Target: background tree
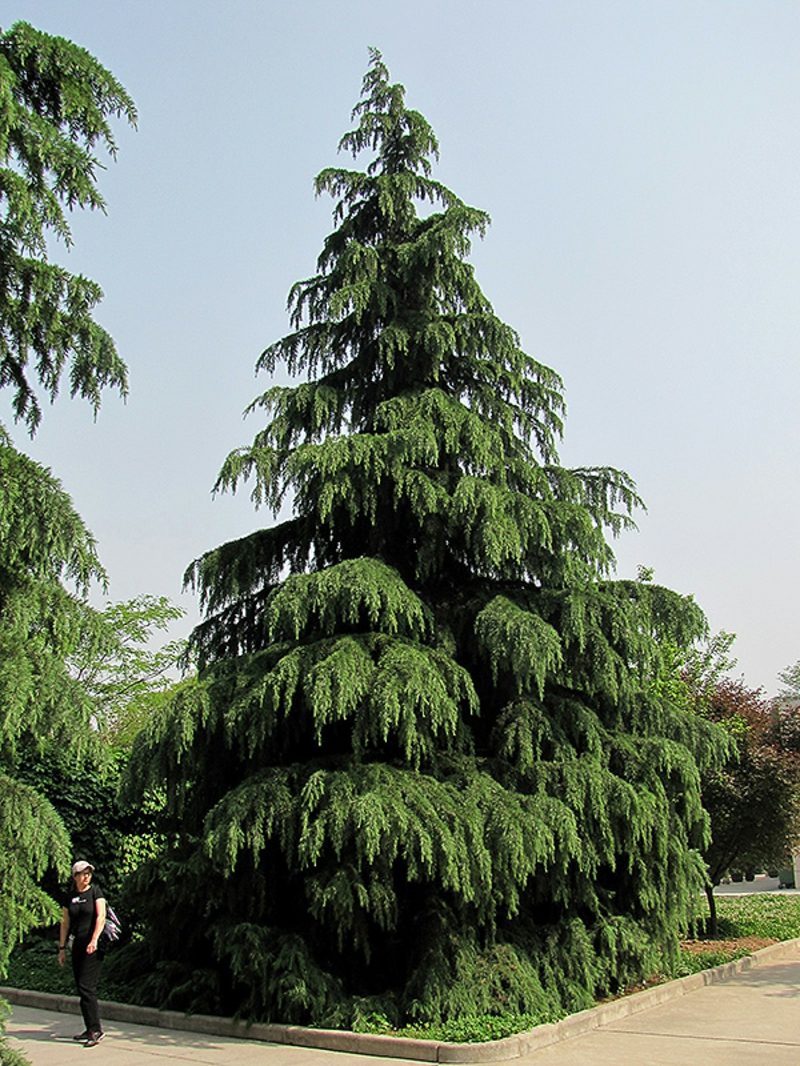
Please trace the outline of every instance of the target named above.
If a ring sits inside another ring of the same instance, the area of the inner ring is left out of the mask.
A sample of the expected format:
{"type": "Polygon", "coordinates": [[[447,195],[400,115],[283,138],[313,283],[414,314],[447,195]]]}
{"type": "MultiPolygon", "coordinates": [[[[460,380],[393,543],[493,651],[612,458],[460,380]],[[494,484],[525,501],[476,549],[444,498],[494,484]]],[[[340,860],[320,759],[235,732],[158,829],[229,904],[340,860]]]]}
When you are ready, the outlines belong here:
{"type": "Polygon", "coordinates": [[[138,730],[144,727],[155,711],[160,696],[174,684],[179,662],[185,654],[185,640],[172,640],[156,648],[153,642],[159,633],[166,633],[172,623],[186,613],[163,596],[141,595],[131,600],[108,604],[98,615],[98,624],[69,659],[70,673],[88,694],[93,703],[97,729],[114,747],[127,748],[138,730]]]}
{"type": "Polygon", "coordinates": [[[143,786],[166,790],[164,829],[173,842],[167,855],[136,876],[149,927],[140,991],[156,1001],[314,1023],[351,1024],[367,1009],[421,1020],[516,1011],[546,1017],[554,1008],[578,1006],[663,964],[672,954],[702,879],[706,826],[697,773],[719,750],[716,729],[658,690],[664,640],[682,646],[704,632],[703,616],[694,603],[651,583],[610,581],[613,556],[605,535],[628,527],[638,500],[630,478],[610,468],[565,469],[557,458],[563,403],[559,376],[523,352],[515,332],[496,317],[466,261],[471,234],[483,234],[489,220],[430,176],[437,140],[374,53],[343,149],[372,155],[365,171],[325,169],[315,187],[336,197],[336,230],[325,240],[316,275],[295,285],[290,296],[292,332],[264,351],[258,367],[271,372],[280,362],[306,382],[269,388],[251,407],[268,417],[253,443],[226,460],[217,487],[234,489],[249,476],[255,501],[277,511],[288,494],[294,517],[206,553],[188,572],[208,613],[191,638],[201,671],[136,743],[131,777],[133,795],[143,786]]]}
{"type": "Polygon", "coordinates": [[[784,699],[790,700],[794,699],[800,702],[800,659],[794,665],[779,673],[778,678],[784,686],[780,693],[780,697],[784,699]]]}
{"type": "MultiPolygon", "coordinates": [[[[186,642],[174,640],[154,649],[152,639],[185,613],[165,598],[145,595],[95,611],[84,606],[88,623],[82,627],[79,645],[58,663],[61,671],[66,664],[66,693],[69,705],[85,707],[79,735],[88,729],[92,748],[90,758],[41,727],[28,731],[18,744],[14,768],[18,780],[35,788],[39,794],[50,801],[65,825],[75,853],[100,866],[103,887],[117,895],[126,875],[158,851],[159,841],[152,828],[153,801],[126,806],[118,797],[119,780],[129,756],[133,736],[157,713],[159,702],[176,683],[173,677],[186,642]]],[[[57,891],[57,882],[52,875],[44,887],[57,891]]]]}
{"type": "Polygon", "coordinates": [[[672,683],[696,713],[721,725],[730,738],[725,762],[708,768],[702,778],[703,803],[710,815],[711,834],[705,856],[708,872],[706,891],[709,910],[708,933],[716,937],[718,930],[714,887],[731,868],[750,870],[782,865],[791,852],[800,831],[800,763],[797,756],[800,751],[800,715],[795,708],[782,707],[779,700],[767,700],[762,690],[749,688],[741,678],[733,680],[728,674],[737,664],[732,652],[735,635],[722,631],[687,652],[676,651],[672,683]]]}
{"type": "Polygon", "coordinates": [[[711,719],[724,725],[734,741],[734,747],[726,766],[706,770],[702,784],[703,802],[711,818],[711,839],[705,854],[709,877],[706,889],[710,913],[709,935],[717,936],[717,919],[713,887],[732,868],[761,870],[784,865],[800,836],[800,767],[797,754],[782,741],[771,702],[764,697],[762,690],[748,688],[741,679],[719,681],[710,699],[706,712],[711,719]]]}

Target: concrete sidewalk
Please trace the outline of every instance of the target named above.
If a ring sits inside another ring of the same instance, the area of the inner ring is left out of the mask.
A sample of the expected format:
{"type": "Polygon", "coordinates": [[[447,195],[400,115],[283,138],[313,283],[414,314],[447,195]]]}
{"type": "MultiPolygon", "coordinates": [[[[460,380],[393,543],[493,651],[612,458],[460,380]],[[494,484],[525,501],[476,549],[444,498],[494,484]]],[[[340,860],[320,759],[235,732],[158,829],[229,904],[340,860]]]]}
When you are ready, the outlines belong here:
{"type": "Polygon", "coordinates": [[[70,1038],[82,1029],[82,1018],[15,1005],[6,1030],[10,1045],[23,1052],[34,1066],[86,1066],[94,1061],[95,1066],[188,1066],[193,1063],[211,1066],[343,1066],[366,1066],[370,1063],[397,1066],[398,1059],[376,1059],[354,1054],[256,1042],[125,1023],[110,1022],[105,1025],[106,1037],[96,1048],[88,1049],[70,1038]]]}
{"type": "MultiPolygon", "coordinates": [[[[766,949],[752,958],[708,974],[665,985],[576,1015],[553,1027],[541,1026],[541,1037],[547,1029],[555,1042],[540,1047],[520,1036],[514,1058],[514,1039],[483,1045],[429,1045],[432,1061],[510,1061],[511,1066],[686,1066],[702,1061],[703,1066],[727,1066],[739,1056],[771,1066],[798,1066],[800,1062],[800,940],[766,949]],[[739,965],[742,971],[726,978],[739,965]]],[[[320,1066],[395,1066],[402,1055],[402,1046],[386,1044],[387,1054],[371,1056],[285,1044],[275,1044],[125,1023],[108,1022],[106,1039],[95,1049],[86,1049],[70,1037],[82,1027],[79,1017],[16,1005],[7,1029],[11,1044],[25,1053],[34,1066],[69,1066],[94,1060],[104,1066],[154,1066],[201,1063],[211,1066],[320,1066]]]]}

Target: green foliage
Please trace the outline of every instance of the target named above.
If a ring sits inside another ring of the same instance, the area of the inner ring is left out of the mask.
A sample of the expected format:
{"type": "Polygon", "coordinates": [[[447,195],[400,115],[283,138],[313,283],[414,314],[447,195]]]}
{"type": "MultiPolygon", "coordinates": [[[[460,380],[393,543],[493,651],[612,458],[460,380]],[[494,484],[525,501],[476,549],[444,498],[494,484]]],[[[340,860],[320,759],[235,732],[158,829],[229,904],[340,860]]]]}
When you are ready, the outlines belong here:
{"type": "Polygon", "coordinates": [[[676,979],[719,966],[751,954],[751,948],[744,946],[697,952],[686,950],[681,950],[677,963],[670,971],[670,978],[676,979]]]}
{"type": "Polygon", "coordinates": [[[707,891],[710,935],[716,935],[717,916],[712,887],[733,866],[760,868],[781,864],[792,851],[800,832],[800,764],[793,740],[798,731],[796,711],[787,709],[780,711],[758,690],[749,689],[742,680],[727,679],[723,673],[733,665],[729,652],[733,638],[723,632],[709,642],[705,650],[690,658],[682,677],[697,714],[722,726],[729,739],[725,762],[705,767],[702,779],[703,803],[710,816],[711,835],[704,855],[708,871],[707,891]]]}
{"type": "Polygon", "coordinates": [[[61,581],[72,581],[82,593],[92,579],[105,580],[97,557],[93,538],[77,515],[70,500],[48,470],[19,453],[0,435],[0,672],[0,747],[12,755],[18,737],[26,733],[42,738],[52,737],[72,751],[84,741],[90,712],[88,702],[66,667],[65,659],[85,640],[95,618],[80,596],[70,592],[61,581]]]}
{"type": "Polygon", "coordinates": [[[736,898],[716,897],[719,916],[719,937],[724,938],[750,937],[771,938],[782,941],[800,937],[800,896],[774,893],[761,893],[736,898]]]}
{"type": "MultiPolygon", "coordinates": [[[[163,837],[153,830],[153,816],[159,805],[152,801],[133,806],[121,802],[118,796],[119,781],[126,759],[124,754],[110,753],[101,761],[75,759],[48,745],[43,751],[27,742],[20,750],[15,767],[16,779],[30,786],[52,805],[67,832],[71,845],[70,855],[87,858],[96,866],[98,883],[116,899],[125,877],[145,861],[155,859],[163,847],[163,837]]],[[[42,883],[47,890],[57,897],[63,889],[63,879],[51,870],[42,883]]]]}
{"type": "Polygon", "coordinates": [[[126,370],[109,335],[92,319],[92,310],[103,295],[97,284],[48,261],[48,238],[53,236],[72,243],[66,211],[78,208],[105,209],[96,181],[98,144],[115,157],[116,147],[108,117],[121,116],[135,124],[135,106],[121,85],[87,52],[66,39],[46,34],[20,21],[0,36],[0,325],[0,387],[12,388],[14,417],[25,421],[32,434],[41,420],[41,404],[30,371],[51,401],[57,395],[64,369],[68,365],[70,394],[83,396],[98,410],[102,388],[110,384],[126,392],[126,370]]]}
{"type": "Polygon", "coordinates": [[[14,945],[30,926],[52,921],[59,909],[38,886],[42,876],[64,876],[68,868],[69,840],[63,824],[50,803],[16,776],[23,750],[59,750],[77,759],[97,746],[91,732],[91,704],[67,668],[66,660],[93,624],[93,614],[79,596],[67,590],[61,580],[66,577],[83,589],[92,577],[102,577],[92,539],[57,482],[47,470],[17,452],[0,436],[0,610],[0,776],[3,782],[3,802],[0,808],[0,838],[5,856],[16,856],[5,871],[0,909],[0,973],[14,945]]]}
{"type": "MultiPolygon", "coordinates": [[[[11,957],[8,968],[7,981],[10,987],[74,996],[75,990],[74,980],[70,966],[66,965],[62,967],[58,965],[55,947],[56,932],[49,930],[47,936],[33,935],[17,947],[11,957]]],[[[104,997],[106,993],[105,986],[105,964],[104,967],[104,997]]]]}
{"type": "Polygon", "coordinates": [[[787,699],[800,699],[800,659],[794,665],[779,673],[778,677],[784,687],[781,691],[780,695],[787,699]]]}
{"type": "Polygon", "coordinates": [[[60,917],[60,908],[36,883],[52,866],[64,874],[69,867],[69,841],[62,823],[50,804],[34,790],[0,771],[0,792],[3,796],[2,811],[0,815],[0,852],[3,856],[2,891],[0,895],[0,975],[4,974],[10,952],[32,926],[52,923],[60,917]]]}
{"type": "MultiPolygon", "coordinates": [[[[54,649],[60,679],[57,685],[67,688],[70,701],[65,710],[64,731],[26,730],[16,744],[13,762],[15,776],[49,800],[59,815],[71,839],[73,852],[95,863],[102,887],[116,895],[126,874],[145,861],[155,859],[163,846],[163,837],[153,831],[152,819],[159,806],[158,796],[143,796],[134,805],[122,803],[117,795],[121,775],[128,756],[132,735],[157,714],[157,702],[172,683],[166,674],[182,651],[183,642],[172,642],[156,652],[147,647],[154,630],[162,630],[183,612],[164,599],[147,596],[108,606],[101,612],[92,611],[82,602],[75,603],[84,620],[75,645],[54,649]],[[83,719],[75,712],[83,707],[83,719]]],[[[61,887],[52,871],[44,885],[56,895],[61,887]]],[[[42,684],[32,686],[32,705],[42,698],[42,684]]]]}
{"type": "MultiPolygon", "coordinates": [[[[47,992],[58,995],[75,996],[75,986],[69,955],[64,966],[59,966],[55,949],[57,929],[49,928],[46,930],[30,934],[23,943],[17,946],[11,957],[8,968],[7,982],[10,987],[47,992]]],[[[118,976],[118,956],[116,950],[107,954],[104,960],[102,974],[102,998],[120,1002],[132,1002],[128,989],[118,976]]]]}
{"type": "MultiPolygon", "coordinates": [[[[126,393],[126,369],[110,336],[91,317],[102,294],[97,284],[48,261],[50,238],[72,242],[66,212],[77,208],[105,208],[95,180],[98,143],[114,156],[116,148],[108,120],[113,114],[135,122],[134,105],[118,82],[91,55],[67,40],[47,35],[20,21],[0,35],[0,388],[11,388],[13,414],[34,434],[41,418],[40,391],[53,401],[66,372],[71,395],[86,398],[97,412],[103,387],[111,385],[126,393]]],[[[59,757],[79,765],[100,754],[96,731],[97,702],[70,667],[70,658],[98,638],[104,626],[84,600],[91,581],[105,582],[92,537],[51,473],[15,450],[0,423],[0,793],[0,848],[4,863],[0,901],[0,976],[4,974],[10,951],[31,927],[58,919],[60,909],[41,886],[67,876],[71,845],[64,823],[49,800],[18,775],[23,761],[59,757]]],[[[25,1061],[0,1041],[0,1057],[4,1063],[25,1061]]]]}
{"type": "Polygon", "coordinates": [[[4,999],[0,999],[0,1066],[31,1066],[30,1061],[21,1053],[9,1047],[4,1035],[5,1031],[5,1025],[10,1013],[10,1008],[4,999]]]}
{"type": "Polygon", "coordinates": [[[154,653],[145,646],[154,629],[162,629],[181,612],[163,600],[145,597],[98,612],[88,606],[84,595],[91,580],[105,580],[92,537],[51,472],[18,452],[0,437],[0,740],[0,774],[11,783],[0,812],[0,835],[12,842],[20,858],[2,903],[10,909],[2,921],[7,951],[30,925],[53,919],[38,884],[56,893],[68,866],[70,833],[74,847],[100,865],[107,889],[134,863],[154,856],[158,844],[138,808],[122,810],[115,797],[122,759],[106,743],[122,744],[150,710],[147,702],[168,683],[163,674],[182,650],[174,644],[154,653]],[[12,801],[13,789],[24,790],[26,817],[12,801]]]}
{"type": "Polygon", "coordinates": [[[107,604],[104,610],[98,613],[95,627],[84,632],[84,638],[68,661],[70,674],[92,702],[94,723],[106,739],[116,746],[128,747],[137,732],[154,716],[161,696],[174,683],[173,674],[184,652],[184,641],[170,641],[154,651],[152,642],[157,633],[166,631],[172,622],[186,613],[163,596],[142,595],[131,600],[107,604]]]}
{"type": "Polygon", "coordinates": [[[687,687],[690,699],[697,710],[708,716],[719,685],[730,679],[725,676],[736,666],[737,660],[730,654],[735,640],[735,634],[721,630],[688,650],[682,655],[678,664],[682,678],[687,687]]]}
{"type": "Polygon", "coordinates": [[[628,475],[605,467],[567,470],[557,458],[564,406],[559,376],[523,351],[516,333],[496,317],[464,257],[489,220],[431,177],[436,138],[374,53],[344,150],[372,153],[365,171],[331,168],[318,175],[317,189],[334,195],[336,229],[325,241],[314,276],[293,286],[289,299],[291,332],[263,351],[258,367],[306,377],[295,385],[269,387],[250,408],[267,420],[250,444],[227,457],[216,488],[233,490],[249,479],[254,501],[275,511],[291,498],[293,517],[205,553],[186,573],[207,612],[189,642],[201,673],[180,686],[135,743],[127,787],[131,802],[144,790],[166,797],[160,825],[169,843],[164,855],[134,878],[148,935],[129,955],[130,979],[140,972],[139,993],[183,1006],[214,999],[213,1009],[289,1021],[352,1026],[372,1017],[432,1026],[463,1018],[546,1017],[584,1006],[673,960],[702,881],[707,819],[700,802],[699,771],[718,762],[726,744],[720,729],[694,712],[674,674],[674,657],[706,631],[695,602],[648,581],[614,581],[609,536],[629,527],[640,501],[628,475]]]}
{"type": "MultiPolygon", "coordinates": [[[[415,1026],[407,1026],[394,1032],[393,1035],[414,1038],[460,1043],[493,1041],[533,1029],[539,1025],[557,1021],[564,1015],[561,1011],[520,1014],[514,1013],[506,1013],[501,1016],[490,1014],[459,1017],[443,1023],[423,1027],[415,1026]]],[[[370,1032],[381,1031],[378,1027],[363,1030],[370,1032]]]]}

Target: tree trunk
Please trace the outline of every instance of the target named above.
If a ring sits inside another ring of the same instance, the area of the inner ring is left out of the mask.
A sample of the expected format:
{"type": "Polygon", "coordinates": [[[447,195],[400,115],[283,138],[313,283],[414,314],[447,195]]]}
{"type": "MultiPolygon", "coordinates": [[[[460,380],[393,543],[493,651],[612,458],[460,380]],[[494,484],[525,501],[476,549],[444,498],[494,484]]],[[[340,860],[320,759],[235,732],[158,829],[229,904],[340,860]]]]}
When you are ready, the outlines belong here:
{"type": "Polygon", "coordinates": [[[706,925],[706,935],[710,938],[716,938],[718,930],[717,922],[716,901],[713,891],[713,884],[709,883],[705,888],[709,910],[709,916],[706,925]]]}

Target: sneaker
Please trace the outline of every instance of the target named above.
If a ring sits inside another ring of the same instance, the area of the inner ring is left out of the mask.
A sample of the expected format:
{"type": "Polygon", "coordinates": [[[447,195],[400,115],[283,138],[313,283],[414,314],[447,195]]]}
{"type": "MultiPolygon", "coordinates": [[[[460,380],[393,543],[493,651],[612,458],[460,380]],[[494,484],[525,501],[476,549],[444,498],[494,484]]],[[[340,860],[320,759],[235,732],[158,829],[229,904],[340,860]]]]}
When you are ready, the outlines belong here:
{"type": "Polygon", "coordinates": [[[103,1038],[105,1034],[101,1031],[97,1031],[90,1033],[84,1045],[86,1048],[95,1047],[103,1038]]]}
{"type": "Polygon", "coordinates": [[[85,1041],[89,1039],[91,1035],[90,1031],[87,1029],[80,1033],[75,1035],[72,1039],[80,1042],[85,1041]]]}

